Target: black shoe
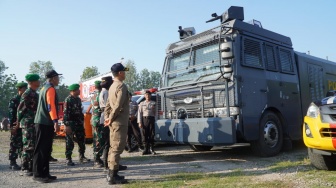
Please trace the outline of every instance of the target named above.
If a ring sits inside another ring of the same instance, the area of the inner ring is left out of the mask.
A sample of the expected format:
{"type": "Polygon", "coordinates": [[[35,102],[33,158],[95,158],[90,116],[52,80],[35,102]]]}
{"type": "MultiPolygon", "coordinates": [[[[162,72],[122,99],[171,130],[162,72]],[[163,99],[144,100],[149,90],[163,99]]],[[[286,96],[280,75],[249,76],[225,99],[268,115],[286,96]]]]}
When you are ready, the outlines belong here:
{"type": "Polygon", "coordinates": [[[123,178],[125,177],[121,176],[120,176],[116,173],[119,173],[115,170],[109,170],[109,172],[107,176],[107,180],[109,185],[118,184],[123,184],[127,183],[127,180],[123,178]]]}
{"type": "Polygon", "coordinates": [[[125,165],[120,165],[119,163],[119,171],[122,171],[127,169],[127,166],[125,165]]]}
{"type": "Polygon", "coordinates": [[[75,165],[72,160],[73,159],[67,159],[66,161],[66,165],[69,166],[74,166],[75,165]]]}
{"type": "Polygon", "coordinates": [[[50,155],[49,162],[57,162],[58,160],[54,158],[51,156],[50,155]]]}
{"type": "Polygon", "coordinates": [[[48,179],[52,180],[56,180],[57,178],[57,176],[53,176],[49,174],[47,177],[48,177],[48,179]]]}
{"type": "Polygon", "coordinates": [[[91,160],[85,157],[84,154],[80,154],[79,161],[80,163],[84,163],[92,161],[91,160]]]}
{"type": "Polygon", "coordinates": [[[140,152],[144,151],[144,147],[142,145],[138,145],[138,148],[139,152],[140,152]]]}
{"type": "Polygon", "coordinates": [[[18,165],[17,165],[16,161],[11,161],[10,166],[9,168],[13,170],[21,170],[21,167],[18,165]]]}
{"type": "Polygon", "coordinates": [[[104,166],[104,164],[103,166],[101,159],[100,162],[97,158],[94,163],[94,167],[99,167],[100,168],[104,166]]]}
{"type": "Polygon", "coordinates": [[[27,176],[25,177],[32,176],[33,176],[33,172],[28,170],[22,170],[22,172],[18,175],[23,176],[27,176]]]}
{"type": "Polygon", "coordinates": [[[156,155],[156,153],[153,148],[153,146],[151,146],[149,150],[149,153],[155,155],[156,155]]]}
{"type": "Polygon", "coordinates": [[[33,180],[36,181],[37,181],[41,183],[48,183],[52,181],[47,177],[43,178],[41,177],[33,177],[33,180]]]}

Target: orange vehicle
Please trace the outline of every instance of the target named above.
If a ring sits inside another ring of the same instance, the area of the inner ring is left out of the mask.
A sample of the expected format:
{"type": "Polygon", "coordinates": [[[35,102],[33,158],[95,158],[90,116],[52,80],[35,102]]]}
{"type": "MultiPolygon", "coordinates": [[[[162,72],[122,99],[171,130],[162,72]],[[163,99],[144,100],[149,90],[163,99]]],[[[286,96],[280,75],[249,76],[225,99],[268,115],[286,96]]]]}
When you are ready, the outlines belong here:
{"type": "MultiPolygon", "coordinates": [[[[83,108],[84,114],[84,123],[85,133],[86,137],[85,137],[87,141],[92,140],[93,136],[91,123],[90,122],[91,118],[91,114],[89,114],[85,113],[86,110],[87,108],[90,103],[88,102],[83,102],[84,110],[83,108]],[[85,108],[86,106],[86,109],[85,108]]],[[[58,132],[56,132],[56,136],[63,137],[65,137],[65,126],[63,122],[63,118],[64,114],[63,112],[64,108],[64,102],[59,102],[59,110],[58,115],[59,119],[60,131],[58,132]]]]}

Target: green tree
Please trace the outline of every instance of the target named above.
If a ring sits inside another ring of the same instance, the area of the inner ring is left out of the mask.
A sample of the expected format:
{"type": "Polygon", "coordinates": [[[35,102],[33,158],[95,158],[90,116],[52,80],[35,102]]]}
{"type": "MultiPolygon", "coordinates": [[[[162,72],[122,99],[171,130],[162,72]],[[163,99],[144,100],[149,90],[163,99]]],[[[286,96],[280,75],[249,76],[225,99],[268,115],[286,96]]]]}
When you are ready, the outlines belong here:
{"type": "Polygon", "coordinates": [[[86,67],[83,71],[82,75],[80,77],[80,81],[82,81],[98,75],[101,73],[98,72],[98,68],[95,66],[91,66],[93,67],[86,67]]]}
{"type": "Polygon", "coordinates": [[[138,75],[137,70],[135,64],[133,60],[128,60],[125,65],[125,66],[129,68],[129,70],[126,75],[126,78],[124,82],[128,87],[129,91],[132,93],[140,89],[139,86],[138,82],[139,78],[139,73],[138,75]]]}
{"type": "Polygon", "coordinates": [[[150,81],[151,79],[150,83],[149,88],[153,88],[154,87],[159,88],[160,86],[161,75],[160,72],[156,71],[150,71],[150,81]]]}
{"type": "Polygon", "coordinates": [[[41,84],[45,83],[46,79],[45,75],[47,71],[54,69],[52,62],[48,61],[42,61],[38,60],[37,62],[32,62],[30,65],[29,72],[32,73],[40,75],[40,78],[41,84]]]}
{"type": "Polygon", "coordinates": [[[6,67],[4,62],[0,60],[0,99],[1,97],[0,104],[0,118],[9,116],[8,115],[8,108],[9,100],[14,97],[14,96],[17,92],[15,85],[17,84],[17,80],[15,75],[13,74],[8,75],[4,72],[9,68],[7,67],[6,67]]]}
{"type": "Polygon", "coordinates": [[[139,79],[139,83],[140,89],[146,89],[150,88],[151,83],[150,83],[151,81],[150,74],[149,70],[145,68],[146,69],[144,69],[140,72],[139,79]]]}
{"type": "Polygon", "coordinates": [[[58,88],[57,91],[58,98],[60,102],[64,102],[66,97],[70,94],[70,91],[68,90],[68,86],[64,84],[58,86],[60,87],[58,88]]]}

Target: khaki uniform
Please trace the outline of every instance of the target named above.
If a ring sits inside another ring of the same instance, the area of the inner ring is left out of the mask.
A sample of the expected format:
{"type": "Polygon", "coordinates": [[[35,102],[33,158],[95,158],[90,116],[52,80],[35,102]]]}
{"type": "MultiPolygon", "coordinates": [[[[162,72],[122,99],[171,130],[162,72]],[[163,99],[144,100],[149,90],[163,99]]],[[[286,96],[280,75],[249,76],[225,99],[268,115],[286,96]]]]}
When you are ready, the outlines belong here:
{"type": "Polygon", "coordinates": [[[105,108],[104,113],[105,119],[111,120],[110,129],[110,146],[108,158],[109,166],[108,164],[110,170],[118,170],[119,167],[120,155],[123,151],[126,145],[126,141],[128,128],[129,114],[129,95],[128,90],[126,85],[118,80],[114,80],[114,81],[109,90],[109,96],[107,104],[105,108]]]}
{"type": "Polygon", "coordinates": [[[153,101],[144,101],[139,104],[138,113],[138,123],[143,125],[141,132],[142,134],[142,141],[145,147],[147,146],[147,148],[154,145],[155,124],[155,104],[157,104],[153,101]]]}

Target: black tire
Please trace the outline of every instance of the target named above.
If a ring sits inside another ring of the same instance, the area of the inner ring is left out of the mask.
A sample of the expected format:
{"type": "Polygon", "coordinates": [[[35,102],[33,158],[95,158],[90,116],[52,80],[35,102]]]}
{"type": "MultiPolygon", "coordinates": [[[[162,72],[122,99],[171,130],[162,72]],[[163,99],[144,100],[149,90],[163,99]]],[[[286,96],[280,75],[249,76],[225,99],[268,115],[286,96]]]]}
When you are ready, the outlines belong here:
{"type": "Polygon", "coordinates": [[[336,157],[335,155],[329,156],[318,154],[313,152],[311,148],[308,148],[308,155],[312,165],[316,168],[322,170],[336,170],[336,157]]]}
{"type": "Polygon", "coordinates": [[[212,146],[198,145],[190,145],[190,148],[195,151],[209,151],[214,147],[212,146]]]}
{"type": "Polygon", "coordinates": [[[259,126],[259,140],[253,141],[251,143],[251,148],[254,153],[259,156],[264,157],[269,157],[277,155],[281,150],[283,145],[283,136],[282,123],[280,119],[275,113],[271,112],[265,112],[261,119],[259,126]]]}

